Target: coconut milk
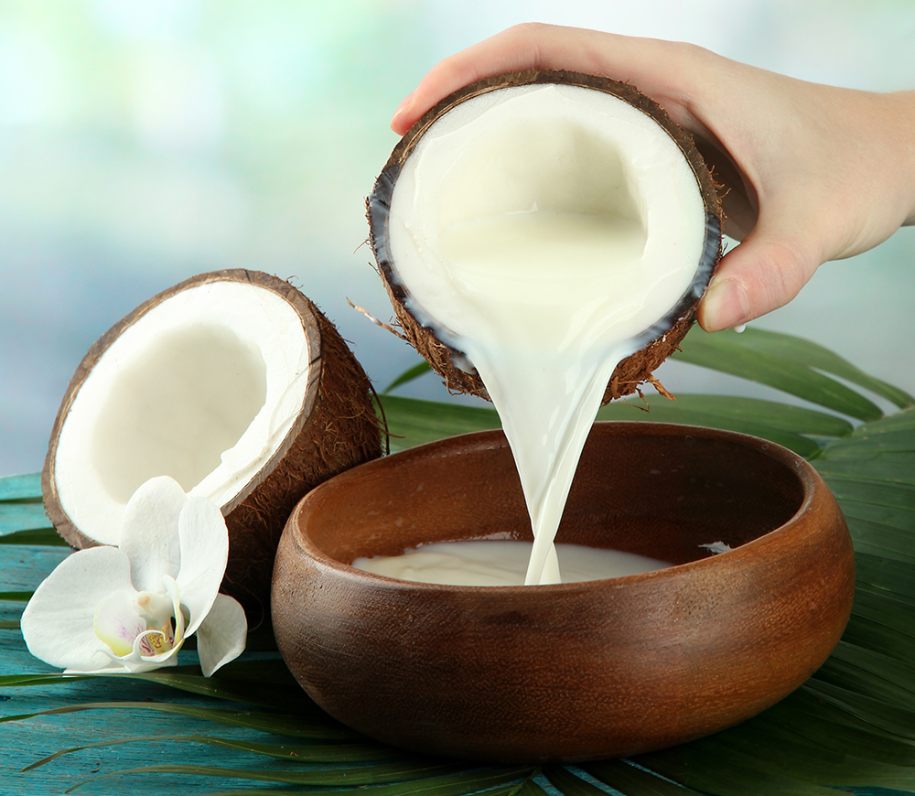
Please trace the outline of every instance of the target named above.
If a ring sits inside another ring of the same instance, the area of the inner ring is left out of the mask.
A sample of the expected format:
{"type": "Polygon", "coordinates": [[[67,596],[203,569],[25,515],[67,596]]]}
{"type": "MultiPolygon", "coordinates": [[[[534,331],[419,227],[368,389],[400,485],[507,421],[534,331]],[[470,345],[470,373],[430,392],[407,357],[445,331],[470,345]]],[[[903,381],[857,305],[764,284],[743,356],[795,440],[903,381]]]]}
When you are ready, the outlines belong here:
{"type": "Polygon", "coordinates": [[[529,585],[559,583],[560,572],[553,542],[583,446],[616,364],[652,339],[648,332],[689,289],[704,247],[704,208],[696,180],[679,149],[647,116],[613,97],[574,86],[529,86],[507,99],[485,95],[461,104],[428,130],[398,177],[390,207],[391,253],[410,295],[410,311],[433,328],[476,369],[498,413],[516,463],[532,525],[534,541],[524,582],[529,585]]]}
{"type": "MultiPolygon", "coordinates": [[[[398,556],[363,558],[355,559],[352,565],[365,571],[398,579],[438,584],[477,586],[515,586],[523,584],[532,546],[530,542],[493,540],[434,543],[419,546],[398,556]]],[[[590,581],[651,571],[669,566],[666,562],[632,553],[594,548],[581,545],[559,543],[555,545],[564,582],[590,581]]]]}

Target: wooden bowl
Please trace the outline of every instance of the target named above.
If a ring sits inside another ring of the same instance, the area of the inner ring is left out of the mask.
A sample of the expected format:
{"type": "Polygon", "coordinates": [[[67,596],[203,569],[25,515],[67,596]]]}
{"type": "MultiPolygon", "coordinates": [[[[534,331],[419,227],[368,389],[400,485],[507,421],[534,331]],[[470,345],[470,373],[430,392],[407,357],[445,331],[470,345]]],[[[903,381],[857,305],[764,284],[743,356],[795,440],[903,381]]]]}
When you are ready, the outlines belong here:
{"type": "Polygon", "coordinates": [[[854,587],[853,551],[845,522],[831,493],[812,467],[787,449],[753,437],[693,427],[640,423],[595,424],[581,460],[557,539],[641,553],[677,564],[667,569],[614,579],[538,587],[443,586],[394,580],[349,567],[361,555],[393,555],[422,542],[500,537],[530,538],[529,522],[513,462],[501,431],[450,438],[354,468],[317,487],[298,504],[282,535],[273,577],[272,610],[277,644],[289,668],[310,697],[342,723],[384,742],[415,751],[505,762],[568,761],[629,755],[681,743],[741,722],[783,698],[819,668],[839,639],[850,613],[854,587]],[[716,556],[700,546],[718,541],[737,549],[716,556]]]}

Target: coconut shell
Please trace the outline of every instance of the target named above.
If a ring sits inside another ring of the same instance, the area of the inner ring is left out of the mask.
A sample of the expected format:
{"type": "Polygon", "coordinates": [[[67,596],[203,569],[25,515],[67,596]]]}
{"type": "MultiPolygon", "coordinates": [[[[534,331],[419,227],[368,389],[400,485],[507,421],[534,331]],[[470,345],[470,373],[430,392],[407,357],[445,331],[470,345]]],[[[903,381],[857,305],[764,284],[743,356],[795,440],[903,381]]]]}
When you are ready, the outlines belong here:
{"type": "Polygon", "coordinates": [[[390,250],[389,214],[394,188],[402,167],[421,138],[434,122],[463,102],[491,91],[530,84],[555,83],[585,87],[613,95],[648,115],[669,134],[684,155],[698,181],[706,212],[706,238],[696,281],[689,292],[651,332],[650,341],[640,350],[620,362],[612,374],[603,402],[634,392],[677,347],[692,325],[697,305],[722,254],[721,233],[724,217],[717,186],[691,135],[672,120],[662,107],[631,85],[605,77],[565,71],[528,70],[486,78],[468,85],[443,99],[419,119],[395,147],[366,202],[371,244],[382,279],[404,336],[441,376],[449,390],[489,398],[476,370],[467,370],[467,356],[437,338],[435,329],[423,324],[407,308],[409,292],[400,279],[390,250]]]}
{"type": "Polygon", "coordinates": [[[230,550],[222,591],[237,598],[244,606],[251,626],[261,623],[269,609],[270,583],[275,552],[284,524],[298,500],[311,489],[336,474],[380,455],[382,430],[373,408],[371,382],[336,329],[313,303],[288,282],[262,272],[237,269],[199,274],[154,296],[113,326],[89,349],[70,381],[55,421],[42,474],[42,487],[45,509],[58,532],[74,549],[98,545],[75,525],[60,503],[55,476],[55,464],[59,435],[75,397],[94,366],[113,342],[129,327],[163,301],[184,290],[212,281],[247,282],[281,296],[300,316],[311,356],[309,379],[300,412],[272,457],[232,500],[221,507],[229,530],[230,550]]]}

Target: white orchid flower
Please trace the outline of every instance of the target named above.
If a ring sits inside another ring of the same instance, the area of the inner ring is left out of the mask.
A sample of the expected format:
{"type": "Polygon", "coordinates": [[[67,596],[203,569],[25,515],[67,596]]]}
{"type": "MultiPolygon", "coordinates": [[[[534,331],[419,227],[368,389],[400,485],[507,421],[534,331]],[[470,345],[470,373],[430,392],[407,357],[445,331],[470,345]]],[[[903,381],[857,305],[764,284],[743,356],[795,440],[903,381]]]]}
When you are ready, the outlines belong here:
{"type": "Polygon", "coordinates": [[[218,593],[228,559],[228,531],[219,508],[205,498],[187,496],[177,482],[165,476],[151,479],[138,488],[126,506],[120,547],[102,546],[78,551],[69,556],[39,585],[21,617],[21,630],[31,654],[69,673],[141,672],[177,664],[177,653],[190,635],[197,632],[197,647],[203,674],[208,676],[243,652],[247,630],[244,612],[236,599],[218,593]]]}

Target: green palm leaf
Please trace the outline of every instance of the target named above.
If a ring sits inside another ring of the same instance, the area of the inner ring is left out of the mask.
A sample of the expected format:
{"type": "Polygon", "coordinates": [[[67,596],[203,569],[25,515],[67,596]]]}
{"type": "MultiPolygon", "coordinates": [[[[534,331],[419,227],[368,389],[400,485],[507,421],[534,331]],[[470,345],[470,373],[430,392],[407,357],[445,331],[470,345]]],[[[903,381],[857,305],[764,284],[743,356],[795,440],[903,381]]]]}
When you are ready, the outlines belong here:
{"type": "Polygon", "coordinates": [[[87,750],[127,744],[145,744],[157,742],[188,743],[228,748],[239,751],[297,763],[362,763],[397,758],[399,754],[380,745],[364,744],[330,743],[312,744],[268,743],[193,734],[189,735],[162,735],[140,736],[101,741],[62,749],[25,767],[23,772],[39,768],[63,756],[87,750]]]}
{"type": "MultiPolygon", "coordinates": [[[[177,667],[142,673],[123,673],[118,675],[119,680],[158,685],[195,695],[287,711],[292,708],[318,716],[324,716],[296,685],[293,679],[280,660],[274,658],[267,660],[252,660],[233,663],[214,676],[208,678],[199,673],[199,667],[177,667]]],[[[8,674],[0,676],[0,688],[45,687],[83,681],[106,680],[109,675],[67,674],[55,672],[8,674]]]]}
{"type": "Polygon", "coordinates": [[[402,373],[389,383],[382,392],[382,394],[388,394],[397,388],[410,382],[424,375],[430,371],[429,365],[423,360],[402,373]]]}
{"type": "Polygon", "coordinates": [[[740,334],[730,330],[709,335],[696,327],[684,342],[682,350],[674,355],[677,359],[721,371],[745,377],[785,391],[788,384],[793,384],[797,369],[808,374],[808,380],[799,386],[798,397],[815,402],[815,386],[824,383],[809,376],[818,372],[838,377],[884,398],[899,408],[914,405],[915,397],[885,381],[872,377],[825,347],[796,336],[751,328],[740,334]],[[780,368],[792,376],[768,382],[763,376],[778,373],[780,368]],[[742,364],[749,362],[748,368],[742,364]]]}
{"type": "MultiPolygon", "coordinates": [[[[369,796],[461,796],[472,793],[478,796],[538,796],[545,792],[530,781],[531,772],[527,769],[507,769],[491,768],[474,770],[457,774],[380,786],[349,788],[309,788],[305,790],[272,789],[245,789],[242,793],[256,796],[297,795],[304,793],[365,794],[369,796]],[[506,787],[505,782],[513,783],[506,787]]],[[[216,793],[211,796],[234,796],[238,790],[216,793]]]]}
{"type": "MultiPolygon", "coordinates": [[[[753,720],[709,738],[625,761],[595,761],[576,767],[494,767],[418,758],[374,744],[335,724],[304,698],[274,655],[248,655],[207,681],[192,666],[130,678],[68,677],[42,669],[25,654],[18,633],[2,634],[0,691],[11,696],[4,720],[9,729],[26,720],[32,733],[61,728],[48,743],[55,754],[20,758],[34,770],[12,776],[20,790],[40,790],[42,771],[66,772],[72,785],[82,775],[79,763],[90,751],[117,744],[119,770],[103,770],[105,777],[125,777],[117,791],[147,781],[160,790],[168,777],[218,790],[255,780],[295,787],[245,790],[250,793],[349,792],[443,796],[476,792],[493,794],[606,793],[608,787],[627,796],[833,794],[858,787],[915,791],[915,462],[915,400],[905,392],[871,376],[821,346],[791,336],[759,331],[707,335],[696,329],[685,340],[680,360],[746,378],[802,399],[807,407],[779,401],[687,394],[672,402],[657,396],[617,402],[601,410],[600,419],[688,423],[752,433],[789,447],[811,459],[839,499],[855,542],[859,585],[847,633],[829,660],[801,689],[753,720]],[[62,745],[60,737],[76,738],[99,725],[79,719],[88,710],[111,723],[87,743],[62,745]],[[143,736],[129,730],[138,715],[158,724],[143,736]],[[206,766],[194,765],[191,749],[202,744],[209,750],[206,766]],[[877,401],[886,401],[899,410],[885,416],[877,401]],[[158,764],[149,749],[162,749],[166,762],[158,764]],[[221,734],[199,731],[199,727],[221,728],[221,734]]],[[[45,545],[52,540],[39,502],[40,490],[36,475],[0,480],[0,555],[6,579],[0,599],[16,610],[61,553],[45,545]]],[[[459,433],[499,427],[491,408],[382,396],[395,447],[404,448],[459,433]]],[[[427,372],[422,363],[391,382],[392,390],[427,372]]]]}
{"type": "Polygon", "coordinates": [[[23,602],[27,602],[32,596],[33,592],[27,591],[11,591],[7,592],[0,592],[0,601],[23,602]]]}
{"type": "Polygon", "coordinates": [[[699,792],[663,779],[654,773],[636,766],[629,761],[610,760],[583,765],[583,770],[598,780],[624,794],[639,794],[643,796],[693,796],[699,792]]]}
{"type": "Polygon", "coordinates": [[[239,727],[292,737],[329,741],[354,739],[359,737],[356,733],[333,723],[329,718],[325,721],[314,721],[297,714],[270,713],[239,709],[226,709],[174,703],[170,702],[139,701],[119,701],[115,702],[87,702],[29,713],[0,717],[0,723],[15,722],[33,718],[96,710],[127,709],[138,711],[156,711],[235,727],[239,727]]]}
{"type": "MultiPolygon", "coordinates": [[[[341,793],[366,793],[378,796],[415,794],[419,796],[443,796],[450,794],[478,793],[485,788],[487,793],[494,783],[510,782],[529,775],[530,768],[494,768],[467,770],[452,764],[419,763],[403,764],[366,765],[308,770],[262,771],[247,769],[227,769],[210,766],[169,764],[114,771],[107,776],[160,773],[187,774],[198,776],[255,780],[308,786],[308,792],[341,793]]],[[[94,778],[76,784],[65,792],[70,793],[83,786],[95,782],[94,778]]]]}
{"type": "Polygon", "coordinates": [[[35,530],[27,530],[17,531],[0,535],[0,545],[4,544],[13,545],[23,545],[67,547],[67,544],[51,527],[35,530]]]}
{"type": "Polygon", "coordinates": [[[544,771],[547,781],[567,796],[601,796],[605,791],[575,774],[569,767],[549,766],[544,771]]]}

